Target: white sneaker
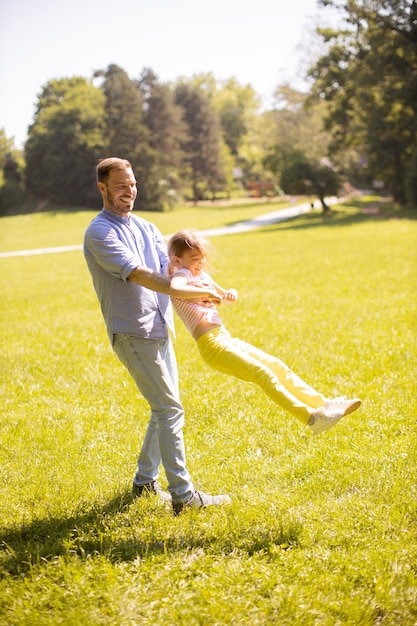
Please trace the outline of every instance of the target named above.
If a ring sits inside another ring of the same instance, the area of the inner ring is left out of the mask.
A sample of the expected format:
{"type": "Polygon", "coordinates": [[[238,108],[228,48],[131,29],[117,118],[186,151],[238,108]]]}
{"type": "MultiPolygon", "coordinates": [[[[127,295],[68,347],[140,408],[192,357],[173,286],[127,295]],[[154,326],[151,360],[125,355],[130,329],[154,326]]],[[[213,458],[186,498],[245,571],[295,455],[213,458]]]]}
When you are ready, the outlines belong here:
{"type": "Polygon", "coordinates": [[[331,413],[343,410],[343,417],[353,412],[359,408],[361,404],[361,400],[357,398],[349,399],[344,396],[331,399],[327,400],[324,406],[325,410],[331,413]]]}
{"type": "Polygon", "coordinates": [[[341,397],[326,401],[325,405],[312,413],[309,425],[314,435],[317,435],[335,426],[340,419],[358,409],[361,404],[361,400],[357,399],[347,399],[341,397]]]}

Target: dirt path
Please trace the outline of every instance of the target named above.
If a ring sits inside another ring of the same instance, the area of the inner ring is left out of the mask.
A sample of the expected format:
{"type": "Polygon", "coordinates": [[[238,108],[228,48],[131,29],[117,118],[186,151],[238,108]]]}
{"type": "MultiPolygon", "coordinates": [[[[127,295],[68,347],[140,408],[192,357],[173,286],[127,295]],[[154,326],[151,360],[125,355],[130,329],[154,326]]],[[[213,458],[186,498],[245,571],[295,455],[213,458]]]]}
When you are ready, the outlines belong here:
{"type": "MultiPolygon", "coordinates": [[[[226,226],[211,229],[201,230],[201,233],[207,236],[218,236],[228,234],[234,234],[256,229],[263,226],[288,220],[308,212],[311,210],[311,203],[307,202],[264,214],[252,219],[226,226]]],[[[82,244],[36,249],[5,252],[0,252],[0,258],[37,255],[44,254],[50,254],[71,251],[82,250],[82,244]]],[[[335,197],[326,199],[327,204],[331,205],[341,200],[335,197]]],[[[319,208],[320,204],[318,201],[314,203],[314,208],[319,208]]]]}

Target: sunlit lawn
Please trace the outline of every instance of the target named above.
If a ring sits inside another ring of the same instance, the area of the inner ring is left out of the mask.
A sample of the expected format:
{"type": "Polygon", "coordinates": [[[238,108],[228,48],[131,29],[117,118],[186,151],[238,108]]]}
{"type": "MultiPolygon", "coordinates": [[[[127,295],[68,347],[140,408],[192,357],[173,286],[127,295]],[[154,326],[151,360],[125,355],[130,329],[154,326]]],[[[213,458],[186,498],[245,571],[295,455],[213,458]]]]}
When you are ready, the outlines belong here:
{"type": "MultiPolygon", "coordinates": [[[[36,249],[46,247],[70,246],[82,243],[83,236],[85,229],[98,211],[75,210],[69,211],[57,210],[21,215],[17,222],[15,216],[0,218],[0,252],[17,250],[36,249]]],[[[138,202],[137,213],[155,223],[165,235],[171,234],[185,225],[189,228],[197,228],[202,229],[223,226],[258,216],[268,212],[287,207],[291,204],[286,199],[270,201],[263,199],[258,201],[254,200],[250,202],[242,200],[240,205],[226,206],[220,202],[215,202],[208,206],[187,206],[181,207],[171,212],[152,212],[140,213],[140,206],[138,202]]]]}
{"type": "MultiPolygon", "coordinates": [[[[81,251],[0,259],[2,376],[1,380],[0,463],[0,625],[270,625],[413,625],[417,623],[417,564],[416,249],[417,221],[384,206],[380,215],[360,213],[363,202],[354,201],[325,219],[319,212],[245,234],[215,237],[217,281],[240,292],[237,304],[223,307],[222,316],[232,333],[276,354],[325,395],[360,395],[364,406],[327,433],[316,438],[253,387],[209,370],[201,361],[192,340],[177,322],[176,348],[186,420],[185,433],[189,468],[196,486],[210,493],[226,492],[233,498],[231,507],[188,512],[177,518],[149,497],[132,503],[129,494],[138,451],[148,418],[148,408],[111,350],[81,251]]],[[[77,244],[94,212],[21,216],[0,219],[2,251],[77,244]]],[[[187,209],[169,214],[146,214],[166,234],[182,227],[206,228],[266,213],[265,205],[254,209],[187,209]]]]}

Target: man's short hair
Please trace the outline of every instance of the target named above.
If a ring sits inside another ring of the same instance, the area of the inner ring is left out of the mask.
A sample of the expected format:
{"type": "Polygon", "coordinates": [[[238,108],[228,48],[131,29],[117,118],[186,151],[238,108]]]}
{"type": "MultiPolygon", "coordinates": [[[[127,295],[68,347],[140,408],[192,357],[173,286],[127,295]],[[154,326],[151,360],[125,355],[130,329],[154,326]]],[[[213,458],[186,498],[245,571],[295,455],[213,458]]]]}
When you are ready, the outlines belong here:
{"type": "Polygon", "coordinates": [[[97,182],[106,183],[110,173],[110,171],[115,170],[132,169],[132,165],[128,160],[117,157],[108,157],[106,158],[100,159],[96,167],[96,176],[97,182]]]}

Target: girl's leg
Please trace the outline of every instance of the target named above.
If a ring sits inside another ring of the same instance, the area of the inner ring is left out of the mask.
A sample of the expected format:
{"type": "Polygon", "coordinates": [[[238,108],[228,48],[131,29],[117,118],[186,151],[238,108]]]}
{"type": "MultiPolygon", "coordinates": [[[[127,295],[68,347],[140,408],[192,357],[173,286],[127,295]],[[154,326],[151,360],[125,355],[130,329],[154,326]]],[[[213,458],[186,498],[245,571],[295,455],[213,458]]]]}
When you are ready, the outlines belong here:
{"type": "Polygon", "coordinates": [[[310,407],[315,409],[323,406],[327,399],[325,396],[309,385],[297,375],[281,360],[239,339],[234,339],[241,350],[270,369],[272,373],[276,376],[284,387],[297,398],[310,407]]]}
{"type": "Polygon", "coordinates": [[[241,340],[233,338],[225,328],[220,328],[203,335],[197,342],[200,350],[201,355],[207,364],[219,371],[256,384],[277,404],[292,414],[304,424],[308,423],[313,409],[322,406],[326,399],[298,377],[281,361],[241,340]]]}

